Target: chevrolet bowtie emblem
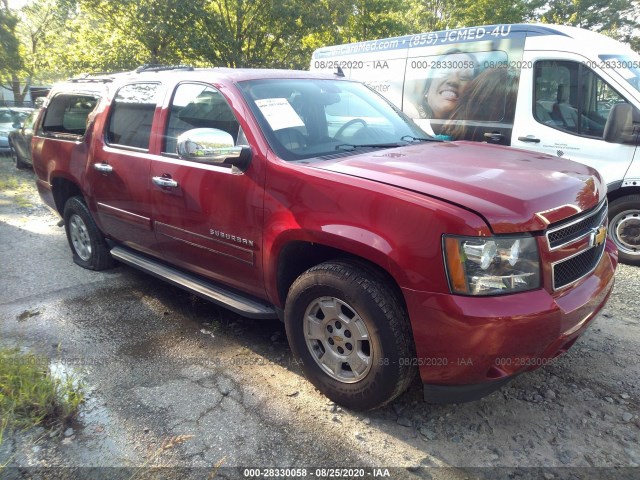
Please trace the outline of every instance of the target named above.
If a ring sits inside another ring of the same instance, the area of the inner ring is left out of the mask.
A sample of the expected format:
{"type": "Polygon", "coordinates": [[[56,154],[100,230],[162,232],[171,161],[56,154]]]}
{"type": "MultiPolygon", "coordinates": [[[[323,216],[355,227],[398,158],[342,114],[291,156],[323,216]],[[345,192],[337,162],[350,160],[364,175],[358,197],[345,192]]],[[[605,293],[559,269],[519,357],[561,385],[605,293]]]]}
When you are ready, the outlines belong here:
{"type": "Polygon", "coordinates": [[[607,234],[607,226],[602,226],[598,228],[593,228],[590,235],[590,241],[589,243],[591,247],[600,246],[605,242],[607,234]]]}

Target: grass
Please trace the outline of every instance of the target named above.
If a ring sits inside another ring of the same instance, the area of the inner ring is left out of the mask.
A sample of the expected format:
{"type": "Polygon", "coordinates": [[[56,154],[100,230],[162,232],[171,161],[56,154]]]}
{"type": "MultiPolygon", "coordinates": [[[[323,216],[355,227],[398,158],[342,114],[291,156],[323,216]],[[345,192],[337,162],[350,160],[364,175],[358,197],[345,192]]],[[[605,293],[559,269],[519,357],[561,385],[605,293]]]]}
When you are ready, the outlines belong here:
{"type": "Polygon", "coordinates": [[[84,400],[83,386],[72,377],[56,378],[51,375],[48,362],[44,358],[29,354],[20,353],[17,348],[0,348],[0,418],[4,419],[0,427],[0,444],[5,429],[18,428],[27,428],[38,425],[51,426],[63,425],[72,419],[77,414],[79,406],[84,400]]]}
{"type": "Polygon", "coordinates": [[[12,197],[12,202],[20,207],[27,208],[34,206],[29,197],[33,186],[26,181],[20,181],[13,177],[9,178],[0,178],[0,191],[5,198],[12,197]]]}
{"type": "Polygon", "coordinates": [[[8,178],[0,179],[0,190],[15,190],[21,187],[21,184],[15,178],[11,177],[8,178]]]}

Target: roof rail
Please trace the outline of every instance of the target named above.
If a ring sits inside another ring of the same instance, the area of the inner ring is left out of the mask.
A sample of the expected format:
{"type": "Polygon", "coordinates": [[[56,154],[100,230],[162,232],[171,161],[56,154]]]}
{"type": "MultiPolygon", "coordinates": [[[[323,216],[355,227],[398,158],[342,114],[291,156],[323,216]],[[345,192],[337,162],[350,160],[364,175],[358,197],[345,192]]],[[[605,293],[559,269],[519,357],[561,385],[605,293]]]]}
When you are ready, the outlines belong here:
{"type": "Polygon", "coordinates": [[[135,69],[135,73],[148,72],[155,72],[169,70],[186,70],[190,71],[194,70],[194,66],[184,65],[173,65],[151,64],[145,64],[135,69]]]}
{"type": "Polygon", "coordinates": [[[74,83],[108,83],[114,81],[114,77],[110,76],[105,73],[101,73],[91,74],[87,73],[76,77],[71,78],[67,81],[74,83]]]}

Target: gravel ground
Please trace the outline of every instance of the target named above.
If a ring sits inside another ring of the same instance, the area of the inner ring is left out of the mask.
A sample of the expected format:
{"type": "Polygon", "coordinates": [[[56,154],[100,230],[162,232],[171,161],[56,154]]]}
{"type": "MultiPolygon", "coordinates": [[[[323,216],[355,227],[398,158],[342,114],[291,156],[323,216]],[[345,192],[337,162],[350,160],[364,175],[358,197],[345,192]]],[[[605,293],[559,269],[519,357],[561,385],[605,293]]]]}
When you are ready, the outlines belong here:
{"type": "MultiPolygon", "coordinates": [[[[160,475],[164,478],[251,478],[243,468],[308,468],[307,477],[328,477],[331,472],[314,469],[364,467],[366,477],[375,476],[374,468],[388,468],[392,478],[640,478],[640,428],[638,380],[640,376],[640,269],[621,265],[616,274],[616,287],[606,308],[571,350],[545,367],[521,376],[492,396],[467,404],[436,406],[423,403],[418,381],[392,405],[366,414],[344,410],[318,393],[292,364],[282,324],[244,319],[124,266],[105,273],[86,272],[73,264],[59,221],[38,201],[31,172],[12,169],[9,158],[0,156],[0,345],[20,345],[47,357],[84,355],[109,361],[73,370],[87,386],[88,398],[76,423],[53,430],[40,427],[6,435],[0,449],[0,475],[16,478],[87,477],[90,472],[72,470],[76,467],[100,467],[95,478],[111,475],[121,479],[160,475]],[[160,472],[148,467],[175,467],[160,472]]],[[[357,478],[359,472],[343,472],[336,478],[357,478]]]]}

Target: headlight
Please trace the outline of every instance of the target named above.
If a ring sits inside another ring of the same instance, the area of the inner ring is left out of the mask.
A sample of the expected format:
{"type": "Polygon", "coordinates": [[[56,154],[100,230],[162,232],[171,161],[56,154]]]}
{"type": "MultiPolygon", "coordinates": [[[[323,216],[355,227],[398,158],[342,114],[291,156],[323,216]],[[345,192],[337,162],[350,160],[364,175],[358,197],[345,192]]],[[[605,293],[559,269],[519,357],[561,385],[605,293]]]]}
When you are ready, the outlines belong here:
{"type": "Polygon", "coordinates": [[[444,235],[444,250],[445,262],[449,283],[452,293],[468,295],[493,295],[511,293],[540,288],[540,272],[539,257],[536,240],[532,236],[512,237],[462,237],[444,235]]]}

